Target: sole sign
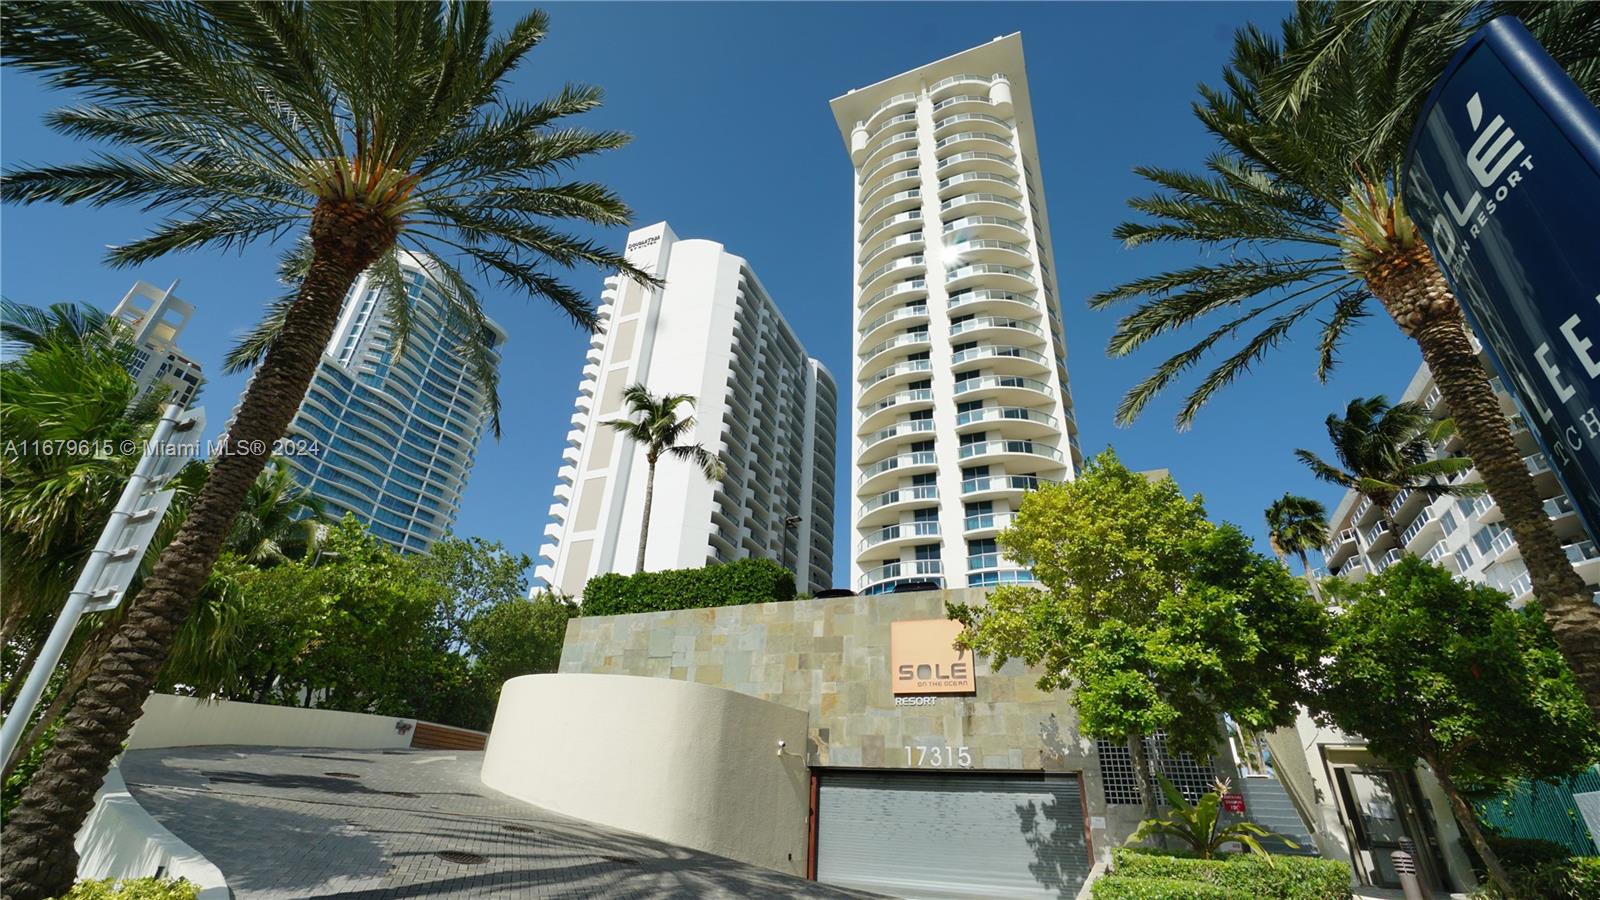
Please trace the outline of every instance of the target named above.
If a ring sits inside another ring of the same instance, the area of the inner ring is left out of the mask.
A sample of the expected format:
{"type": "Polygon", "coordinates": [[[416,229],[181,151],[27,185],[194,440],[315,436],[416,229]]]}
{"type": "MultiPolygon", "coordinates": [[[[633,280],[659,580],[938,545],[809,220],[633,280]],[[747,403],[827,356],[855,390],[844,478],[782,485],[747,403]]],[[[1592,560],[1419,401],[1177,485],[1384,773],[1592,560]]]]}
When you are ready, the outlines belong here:
{"type": "Polygon", "coordinates": [[[1502,16],[1486,24],[1459,51],[1425,104],[1409,148],[1403,182],[1404,200],[1466,314],[1593,537],[1600,522],[1600,113],[1517,19],[1502,16]]]}

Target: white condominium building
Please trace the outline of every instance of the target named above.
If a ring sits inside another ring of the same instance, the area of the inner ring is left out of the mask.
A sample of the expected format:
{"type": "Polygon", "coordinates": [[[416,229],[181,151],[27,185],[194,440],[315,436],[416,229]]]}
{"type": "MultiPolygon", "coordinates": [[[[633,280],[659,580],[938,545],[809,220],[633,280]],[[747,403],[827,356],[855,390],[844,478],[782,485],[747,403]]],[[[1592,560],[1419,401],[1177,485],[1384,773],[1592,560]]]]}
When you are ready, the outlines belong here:
{"type": "Polygon", "coordinates": [[[809,357],[746,261],[709,240],[679,240],[664,221],[629,234],[625,251],[630,262],[667,282],[658,290],[619,275],[607,277],[599,311],[601,326],[592,339],[563,456],[535,581],[576,596],[594,575],[635,570],[648,467],[639,447],[603,422],[629,417],[621,396],[626,386],[642,382],[652,394],[676,393],[694,396],[696,425],[685,442],[701,444],[719,456],[727,473],[713,484],[691,463],[664,456],[657,466],[645,570],[694,567],[752,557],[773,559],[795,573],[797,591],[808,594],[832,586],[836,388],[826,368],[809,357]]]}
{"type": "MultiPolygon", "coordinates": [[[[1329,533],[1331,547],[1323,553],[1329,573],[1357,579],[1391,566],[1409,552],[1440,564],[1470,581],[1487,584],[1510,594],[1519,605],[1531,597],[1532,581],[1517,545],[1495,500],[1488,494],[1470,498],[1444,497],[1433,500],[1412,492],[1402,493],[1390,506],[1391,517],[1400,534],[1389,532],[1373,502],[1352,491],[1346,493],[1330,518],[1329,533]]],[[[1543,500],[1545,509],[1578,574],[1591,586],[1600,586],[1600,552],[1585,533],[1573,505],[1498,376],[1491,380],[1543,500]]],[[[1425,364],[1418,370],[1400,399],[1419,402],[1439,417],[1451,415],[1425,364]]],[[[1465,453],[1458,434],[1437,450],[1436,456],[1457,456],[1465,453]]],[[[1476,468],[1455,477],[1459,483],[1482,481],[1476,468]]]]}
{"type": "Polygon", "coordinates": [[[138,387],[140,399],[157,390],[167,392],[166,400],[187,407],[193,399],[202,381],[201,365],[182,354],[175,343],[194,312],[194,306],[174,296],[178,281],[164,290],[142,281],[137,281],[113,310],[112,317],[130,330],[135,347],[128,369],[138,387]]]}
{"type": "MultiPolygon", "coordinates": [[[[288,438],[316,445],[320,452],[285,457],[299,482],[322,501],[334,519],[352,512],[375,535],[402,551],[425,552],[453,525],[490,411],[487,392],[460,350],[472,328],[483,327],[482,339],[499,349],[507,334],[491,320],[475,327],[456,311],[428,273],[429,259],[409,254],[401,259],[409,307],[409,332],[402,350],[381,289],[365,273],[352,287],[302,405],[288,428],[288,438]]],[[[498,350],[490,352],[493,364],[498,365],[498,350]]]]}
{"type": "Polygon", "coordinates": [[[855,248],[853,397],[852,588],[875,594],[920,581],[961,588],[1031,580],[1032,574],[999,555],[994,536],[1009,523],[1024,493],[1042,481],[1069,480],[1082,463],[1066,369],[1066,350],[1020,35],[1013,34],[836,98],[831,105],[854,166],[855,248]]]}

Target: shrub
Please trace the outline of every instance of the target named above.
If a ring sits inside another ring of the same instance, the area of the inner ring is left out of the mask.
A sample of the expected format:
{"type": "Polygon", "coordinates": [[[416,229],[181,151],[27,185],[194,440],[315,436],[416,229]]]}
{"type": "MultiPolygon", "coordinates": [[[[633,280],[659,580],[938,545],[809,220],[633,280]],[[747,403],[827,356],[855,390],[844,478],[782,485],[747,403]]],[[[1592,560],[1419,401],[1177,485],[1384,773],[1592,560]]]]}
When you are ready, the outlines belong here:
{"type": "Polygon", "coordinates": [[[1223,887],[1250,897],[1265,900],[1347,900],[1352,896],[1350,886],[1352,874],[1348,865],[1336,861],[1310,857],[1275,856],[1265,859],[1249,855],[1233,855],[1211,860],[1172,856],[1140,848],[1118,848],[1113,851],[1113,865],[1117,876],[1140,878],[1161,878],[1200,882],[1223,887]]]}
{"type": "Polygon", "coordinates": [[[669,570],[628,575],[609,573],[593,577],[585,586],[581,611],[585,615],[611,615],[751,604],[794,600],[796,591],[793,574],[774,561],[766,559],[745,559],[696,569],[669,570]]]}
{"type": "MultiPolygon", "coordinates": [[[[1600,895],[1600,857],[1570,857],[1545,862],[1531,869],[1512,869],[1510,875],[1520,897],[1536,897],[1542,900],[1592,900],[1600,895]]],[[[1470,895],[1476,900],[1499,900],[1503,895],[1493,884],[1485,884],[1470,895]]]]}
{"type": "Polygon", "coordinates": [[[109,879],[77,882],[63,900],[197,900],[198,890],[196,886],[184,879],[134,878],[130,879],[109,879]]]}
{"type": "Polygon", "coordinates": [[[1094,882],[1091,892],[1092,900],[1256,900],[1249,894],[1215,884],[1176,878],[1158,877],[1134,877],[1119,875],[1107,875],[1094,882]]]}
{"type": "Polygon", "coordinates": [[[1507,869],[1532,869],[1548,863],[1564,860],[1573,856],[1571,849],[1562,844],[1543,839],[1494,835],[1486,835],[1487,841],[1507,869]]]}

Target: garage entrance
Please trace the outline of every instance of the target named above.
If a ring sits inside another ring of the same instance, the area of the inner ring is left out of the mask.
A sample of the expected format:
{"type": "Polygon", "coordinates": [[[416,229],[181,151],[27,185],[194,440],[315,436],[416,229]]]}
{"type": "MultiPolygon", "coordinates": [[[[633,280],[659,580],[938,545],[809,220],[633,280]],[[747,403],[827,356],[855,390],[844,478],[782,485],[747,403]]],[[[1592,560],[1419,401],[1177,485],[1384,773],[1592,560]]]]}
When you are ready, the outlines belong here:
{"type": "Polygon", "coordinates": [[[817,881],[908,898],[1074,898],[1089,873],[1091,861],[1080,780],[1076,775],[999,774],[818,770],[816,873],[817,881]]]}

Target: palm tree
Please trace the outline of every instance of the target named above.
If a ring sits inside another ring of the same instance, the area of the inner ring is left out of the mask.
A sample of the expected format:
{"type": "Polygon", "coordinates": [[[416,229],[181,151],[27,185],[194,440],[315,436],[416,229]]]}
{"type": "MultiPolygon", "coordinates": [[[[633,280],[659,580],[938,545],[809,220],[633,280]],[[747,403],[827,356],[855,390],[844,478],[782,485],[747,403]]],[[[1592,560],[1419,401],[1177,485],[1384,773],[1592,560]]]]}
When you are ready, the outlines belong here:
{"type": "Polygon", "coordinates": [[[259,364],[199,498],[132,605],[122,628],[75,701],[51,751],[5,824],[4,894],[22,900],[59,895],[69,887],[77,864],[71,840],[142,705],[272,447],[300,405],[348,290],[364,270],[389,288],[387,301],[396,321],[408,321],[398,252],[425,254],[461,327],[459,352],[492,388],[493,356],[480,338],[483,313],[465,270],[548,301],[581,326],[595,325],[593,304],[561,280],[559,270],[591,265],[655,284],[620,255],[551,227],[554,219],[611,227],[628,224],[630,210],[601,184],[565,179],[579,160],[628,143],[623,133],[572,128],[562,120],[600,105],[600,90],[569,85],[547,99],[525,103],[505,96],[506,79],[547,33],[547,16],[535,10],[510,23],[497,37],[486,2],[424,2],[190,4],[17,2],[0,22],[0,52],[8,65],[40,74],[50,85],[75,91],[81,102],[48,114],[51,127],[107,149],[86,162],[9,171],[0,186],[6,202],[129,203],[165,214],[146,237],[110,249],[109,263],[132,266],[178,250],[243,247],[259,240],[306,235],[290,269],[304,273],[294,296],[269,310],[259,364]]]}
{"type": "Polygon", "coordinates": [[[630,419],[606,420],[603,424],[620,432],[644,449],[648,468],[645,497],[635,572],[643,572],[652,510],[654,479],[658,462],[663,455],[669,455],[692,463],[699,467],[708,480],[715,481],[722,477],[723,468],[716,456],[700,444],[679,444],[682,439],[693,432],[696,419],[691,415],[679,420],[676,410],[682,404],[694,405],[694,397],[683,394],[652,395],[644,384],[636,383],[624,389],[623,400],[628,404],[630,419]]]}
{"type": "Polygon", "coordinates": [[[126,331],[105,312],[92,306],[69,303],[56,303],[46,307],[36,307],[6,298],[0,300],[0,348],[8,354],[18,355],[45,345],[63,343],[78,345],[116,346],[120,353],[131,355],[134,349],[126,331]]]}
{"type": "Polygon", "coordinates": [[[295,479],[287,463],[281,458],[275,458],[248,491],[243,509],[236,518],[224,548],[257,568],[266,568],[290,558],[298,558],[315,550],[330,523],[321,500],[307,491],[295,479]]]}
{"type": "MultiPolygon", "coordinates": [[[[1260,329],[1224,357],[1190,392],[1176,417],[1179,428],[1189,427],[1202,405],[1304,327],[1315,327],[1319,377],[1334,368],[1352,327],[1368,316],[1374,297],[1405,334],[1415,341],[1490,492],[1494,495],[1523,552],[1541,607],[1594,712],[1600,717],[1600,607],[1567,560],[1477,354],[1457,301],[1399,198],[1396,184],[1407,137],[1424,95],[1453,51],[1492,8],[1469,4],[1300,3],[1277,41],[1248,26],[1238,33],[1222,89],[1202,87],[1195,114],[1221,145],[1202,173],[1150,167],[1135,169],[1159,190],[1129,204],[1152,220],[1120,224],[1113,233],[1130,246],[1169,241],[1194,242],[1217,259],[1133,280],[1096,295],[1091,304],[1101,309],[1142,298],[1137,308],[1123,317],[1108,347],[1113,357],[1132,353],[1151,339],[1206,320],[1211,325],[1197,343],[1169,358],[1125,396],[1116,415],[1120,423],[1131,422],[1153,398],[1247,328],[1260,329]]],[[[1599,11],[1594,4],[1517,4],[1534,35],[1554,49],[1592,98],[1600,97],[1599,11]]]]}
{"type": "Polygon", "coordinates": [[[1322,549],[1327,543],[1327,515],[1324,505],[1311,498],[1286,493],[1265,510],[1270,546],[1281,561],[1286,561],[1287,555],[1292,554],[1299,559],[1312,594],[1320,601],[1322,597],[1320,587],[1309,563],[1309,551],[1322,549]]]}
{"type": "Polygon", "coordinates": [[[1344,417],[1331,413],[1324,422],[1339,465],[1330,464],[1311,451],[1300,448],[1294,452],[1318,479],[1352,490],[1370,500],[1377,509],[1381,522],[1398,539],[1401,534],[1392,517],[1392,507],[1401,492],[1409,491],[1431,499],[1445,495],[1469,495],[1482,491],[1476,484],[1452,484],[1448,479],[1473,468],[1470,458],[1449,456],[1434,457],[1435,450],[1448,442],[1454,428],[1450,420],[1434,420],[1422,405],[1407,401],[1391,405],[1383,395],[1353,399],[1347,406],[1344,417]]]}

